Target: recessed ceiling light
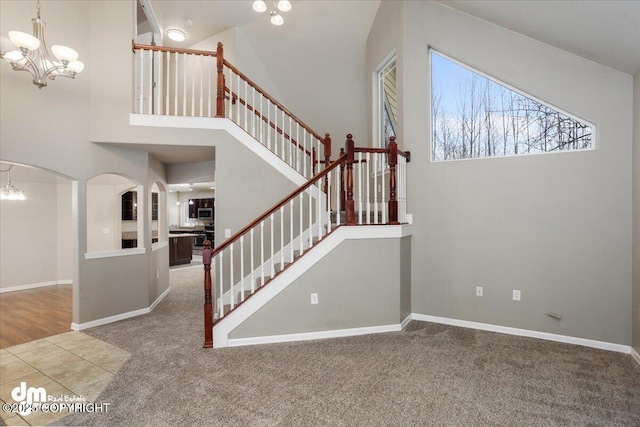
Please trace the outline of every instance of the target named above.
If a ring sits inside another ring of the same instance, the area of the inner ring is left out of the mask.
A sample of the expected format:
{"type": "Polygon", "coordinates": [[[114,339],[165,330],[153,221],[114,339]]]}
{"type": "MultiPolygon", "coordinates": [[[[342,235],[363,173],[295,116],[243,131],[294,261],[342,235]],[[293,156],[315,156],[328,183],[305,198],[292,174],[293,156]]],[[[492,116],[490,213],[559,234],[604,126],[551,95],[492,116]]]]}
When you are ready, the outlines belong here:
{"type": "Polygon", "coordinates": [[[186,39],[186,35],[183,31],[176,29],[170,29],[168,30],[167,31],[167,35],[170,39],[175,41],[180,42],[184,41],[186,39]]]}

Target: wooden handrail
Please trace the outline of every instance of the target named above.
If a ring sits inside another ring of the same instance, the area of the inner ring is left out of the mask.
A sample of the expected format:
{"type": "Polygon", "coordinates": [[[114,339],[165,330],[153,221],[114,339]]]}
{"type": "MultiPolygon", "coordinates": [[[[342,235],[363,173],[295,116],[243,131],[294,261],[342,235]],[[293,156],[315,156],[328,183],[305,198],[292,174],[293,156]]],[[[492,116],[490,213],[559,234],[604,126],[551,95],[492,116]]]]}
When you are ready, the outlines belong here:
{"type": "Polygon", "coordinates": [[[301,120],[266,92],[239,70],[225,59],[224,60],[224,64],[260,93],[272,103],[298,123],[311,134],[319,140],[324,144],[324,139],[301,120]]]}
{"type": "MultiPolygon", "coordinates": [[[[383,148],[361,147],[355,147],[353,152],[370,153],[389,153],[389,149],[387,148],[383,148]]],[[[408,164],[410,161],[410,151],[408,151],[404,152],[398,149],[397,154],[402,156],[406,158],[408,164]]]]}
{"type": "Polygon", "coordinates": [[[285,205],[299,194],[314,184],[334,169],[340,166],[346,159],[346,155],[340,157],[333,162],[321,172],[311,178],[303,185],[292,192],[283,199],[261,215],[252,222],[234,234],[220,246],[216,247],[212,254],[212,258],[216,256],[225,249],[240,238],[265,219],[285,205]]]}
{"type": "Polygon", "coordinates": [[[216,52],[200,50],[187,49],[177,48],[162,46],[158,46],[139,44],[132,42],[132,50],[134,51],[138,49],[143,50],[149,50],[154,51],[174,53],[191,54],[203,56],[208,56],[215,57],[217,56],[216,52]]]}

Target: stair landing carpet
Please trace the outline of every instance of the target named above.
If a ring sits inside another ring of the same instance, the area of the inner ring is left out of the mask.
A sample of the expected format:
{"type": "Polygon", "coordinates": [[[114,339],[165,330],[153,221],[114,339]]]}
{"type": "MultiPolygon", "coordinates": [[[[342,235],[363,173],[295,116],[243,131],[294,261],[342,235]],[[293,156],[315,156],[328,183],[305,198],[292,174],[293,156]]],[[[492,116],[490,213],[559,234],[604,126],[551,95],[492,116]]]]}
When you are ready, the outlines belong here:
{"type": "Polygon", "coordinates": [[[640,426],[640,366],[628,355],[571,345],[423,322],[412,322],[401,332],[303,342],[220,349],[202,349],[202,271],[198,269],[171,270],[171,292],[151,314],[91,329],[85,332],[133,353],[131,357],[96,401],[111,403],[109,412],[100,414],[74,414],[62,419],[56,425],[161,426],[189,425],[210,426],[397,426],[420,425],[475,426],[550,426],[563,425],[640,426]]]}

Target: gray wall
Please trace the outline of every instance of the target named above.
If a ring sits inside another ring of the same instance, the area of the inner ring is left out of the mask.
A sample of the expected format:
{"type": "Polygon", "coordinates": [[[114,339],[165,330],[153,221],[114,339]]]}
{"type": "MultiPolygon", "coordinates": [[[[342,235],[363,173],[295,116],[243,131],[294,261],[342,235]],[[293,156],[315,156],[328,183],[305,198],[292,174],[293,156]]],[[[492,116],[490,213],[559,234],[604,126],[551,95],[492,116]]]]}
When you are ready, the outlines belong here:
{"type": "Polygon", "coordinates": [[[216,247],[227,240],[224,236],[224,229],[231,229],[232,235],[253,220],[296,188],[294,184],[243,145],[236,141],[229,143],[225,142],[216,145],[216,191],[216,210],[215,215],[216,247]]]}
{"type": "Polygon", "coordinates": [[[213,182],[215,173],[215,161],[203,161],[201,162],[196,162],[171,164],[166,167],[167,173],[167,182],[170,184],[207,182],[213,182]]]}
{"type": "MultiPolygon", "coordinates": [[[[12,184],[24,191],[27,200],[21,201],[1,200],[0,207],[0,288],[4,288],[42,283],[72,280],[71,235],[71,184],[45,171],[14,165],[11,170],[12,184]]],[[[0,181],[0,186],[6,185],[8,174],[3,172],[0,181]]],[[[0,167],[3,171],[9,168],[9,164],[1,163],[0,167]]]]}
{"type": "Polygon", "coordinates": [[[634,126],[633,172],[633,300],[633,345],[640,354],[640,69],[634,74],[634,110],[633,114],[634,126]]]}
{"type": "Polygon", "coordinates": [[[403,246],[402,239],[372,239],[370,240],[346,240],[307,271],[272,300],[229,334],[230,339],[321,331],[398,324],[401,320],[401,291],[400,253],[403,246]],[[318,293],[319,304],[315,305],[310,304],[310,293],[318,293]]]}
{"type": "Polygon", "coordinates": [[[412,152],[412,161],[408,168],[408,211],[414,214],[412,258],[412,312],[515,327],[623,344],[631,344],[631,199],[631,77],[432,2],[383,2],[368,41],[368,73],[394,48],[398,50],[400,146],[412,152]],[[428,50],[429,46],[598,125],[596,151],[438,163],[430,163],[430,91],[428,73],[428,50]],[[402,41],[398,41],[396,32],[388,28],[387,16],[392,18],[402,6],[402,41]],[[522,302],[511,301],[512,289],[522,290],[522,302]],[[560,323],[544,315],[551,310],[564,316],[560,323]],[[475,297],[476,285],[484,286],[485,297],[475,297]]]}

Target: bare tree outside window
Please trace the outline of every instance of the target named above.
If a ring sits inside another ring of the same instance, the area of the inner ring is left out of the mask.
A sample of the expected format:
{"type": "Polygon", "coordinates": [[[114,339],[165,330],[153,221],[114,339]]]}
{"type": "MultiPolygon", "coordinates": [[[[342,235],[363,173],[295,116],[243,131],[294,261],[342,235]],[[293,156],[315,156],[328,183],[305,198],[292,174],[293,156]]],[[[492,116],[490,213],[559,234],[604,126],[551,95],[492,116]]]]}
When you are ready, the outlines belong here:
{"type": "Polygon", "coordinates": [[[592,125],[579,120],[538,101],[525,96],[452,61],[431,50],[432,110],[432,157],[433,161],[507,156],[537,153],[592,149],[592,125]]]}

